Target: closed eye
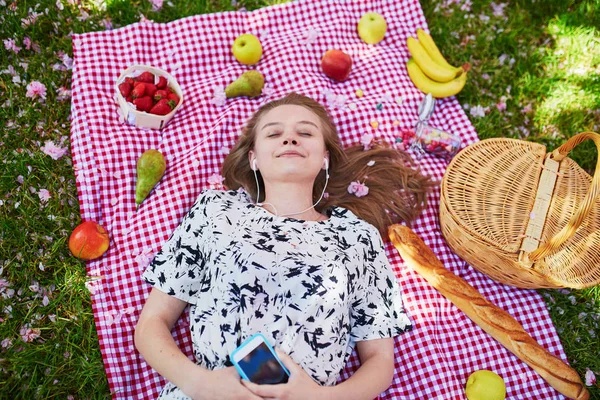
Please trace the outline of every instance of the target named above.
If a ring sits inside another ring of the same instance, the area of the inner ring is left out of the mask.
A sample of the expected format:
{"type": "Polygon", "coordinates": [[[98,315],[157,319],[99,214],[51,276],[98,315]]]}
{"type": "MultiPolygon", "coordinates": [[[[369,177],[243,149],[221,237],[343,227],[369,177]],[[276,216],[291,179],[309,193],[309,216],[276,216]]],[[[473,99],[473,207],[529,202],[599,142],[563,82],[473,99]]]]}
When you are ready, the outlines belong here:
{"type": "MultiPolygon", "coordinates": [[[[268,135],[266,136],[269,138],[280,136],[282,134],[279,132],[275,132],[268,135]]],[[[299,132],[299,135],[306,137],[311,137],[312,135],[312,133],[308,132],[299,132]]]]}

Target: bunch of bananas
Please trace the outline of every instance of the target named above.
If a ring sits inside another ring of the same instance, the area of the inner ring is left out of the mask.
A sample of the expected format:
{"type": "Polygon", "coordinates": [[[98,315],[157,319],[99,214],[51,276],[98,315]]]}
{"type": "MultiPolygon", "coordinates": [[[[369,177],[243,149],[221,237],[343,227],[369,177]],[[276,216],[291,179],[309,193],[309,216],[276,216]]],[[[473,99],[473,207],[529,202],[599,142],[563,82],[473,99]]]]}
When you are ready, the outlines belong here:
{"type": "Polygon", "coordinates": [[[447,62],[441,53],[430,35],[426,33],[423,29],[419,28],[417,31],[418,40],[413,37],[407,38],[407,44],[411,57],[407,63],[407,69],[409,76],[417,88],[426,94],[430,93],[437,98],[442,98],[455,95],[461,91],[465,84],[467,79],[467,73],[470,68],[470,64],[466,63],[460,67],[454,67],[447,62]]]}

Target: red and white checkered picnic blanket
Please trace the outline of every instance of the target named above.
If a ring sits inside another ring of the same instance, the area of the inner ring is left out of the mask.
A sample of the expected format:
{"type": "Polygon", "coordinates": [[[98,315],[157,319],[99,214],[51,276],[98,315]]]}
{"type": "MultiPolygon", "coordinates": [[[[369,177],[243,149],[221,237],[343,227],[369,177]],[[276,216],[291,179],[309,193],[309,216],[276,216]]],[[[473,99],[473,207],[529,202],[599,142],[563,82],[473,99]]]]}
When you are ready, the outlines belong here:
{"type": "MultiPolygon", "coordinates": [[[[133,339],[134,327],[150,287],[139,277],[147,264],[179,223],[202,189],[209,187],[208,177],[218,172],[228,150],[233,146],[246,119],[264,102],[296,90],[328,105],[345,146],[359,142],[361,135],[368,132],[392,143],[403,128],[411,128],[416,122],[418,105],[423,96],[410,81],[404,66],[409,56],[405,43],[407,37],[427,25],[418,0],[297,1],[256,10],[199,15],[164,24],[141,22],[111,31],[73,35],[74,62],[71,142],[82,220],[96,220],[111,232],[111,248],[101,259],[88,263],[88,275],[104,277],[91,283],[94,314],[107,376],[114,398],[150,398],[156,396],[166,381],[150,368],[135,349],[133,339]],[[123,123],[116,109],[114,84],[120,73],[132,64],[147,64],[169,71],[181,85],[185,99],[182,107],[163,131],[138,129],[123,123]],[[257,99],[231,98],[223,107],[211,103],[214,87],[224,87],[249,68],[235,61],[230,49],[235,38],[245,32],[259,36],[265,53],[256,68],[264,74],[267,85],[266,94],[257,99]],[[137,212],[134,200],[136,160],[146,149],[159,149],[165,156],[168,166],[165,176],[137,212]],[[320,72],[320,59],[325,51],[334,47],[352,55],[353,67],[350,79],[343,83],[334,83],[320,72]],[[375,46],[361,42],[356,31],[358,19],[367,11],[376,11],[385,17],[389,26],[384,40],[375,46]],[[333,100],[323,94],[328,90],[338,96],[333,100]],[[354,96],[357,89],[365,91],[362,99],[354,96]],[[380,123],[376,130],[369,125],[374,119],[380,123]],[[375,108],[382,101],[383,110],[375,108]]],[[[414,330],[397,338],[395,350],[396,370],[392,386],[380,397],[384,399],[465,399],[464,388],[468,375],[479,368],[493,370],[504,378],[510,399],[554,399],[563,398],[536,373],[479,328],[416,273],[406,267],[394,248],[388,243],[388,255],[402,286],[405,305],[414,323],[414,330]]],[[[535,291],[523,290],[495,283],[453,255],[441,235],[438,216],[439,194],[430,196],[430,206],[413,227],[450,270],[467,280],[492,302],[512,314],[541,345],[562,359],[566,358],[544,303],[535,291]]],[[[455,98],[439,101],[430,124],[460,136],[465,145],[477,140],[476,132],[455,98]]],[[[431,155],[418,161],[424,172],[440,181],[448,164],[431,155]]],[[[173,331],[178,345],[192,357],[186,312],[173,331]]],[[[355,352],[341,378],[347,379],[360,364],[355,352]]]]}

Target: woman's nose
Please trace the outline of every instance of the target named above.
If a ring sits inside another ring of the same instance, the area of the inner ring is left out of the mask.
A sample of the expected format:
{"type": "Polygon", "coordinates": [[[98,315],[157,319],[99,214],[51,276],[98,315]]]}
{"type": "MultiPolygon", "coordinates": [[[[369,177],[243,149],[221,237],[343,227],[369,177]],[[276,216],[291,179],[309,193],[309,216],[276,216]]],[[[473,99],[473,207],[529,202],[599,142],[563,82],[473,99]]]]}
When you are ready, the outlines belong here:
{"type": "Polygon", "coordinates": [[[284,145],[288,145],[291,142],[292,145],[296,145],[299,143],[294,139],[293,139],[290,141],[289,139],[285,139],[283,143],[284,145]]]}

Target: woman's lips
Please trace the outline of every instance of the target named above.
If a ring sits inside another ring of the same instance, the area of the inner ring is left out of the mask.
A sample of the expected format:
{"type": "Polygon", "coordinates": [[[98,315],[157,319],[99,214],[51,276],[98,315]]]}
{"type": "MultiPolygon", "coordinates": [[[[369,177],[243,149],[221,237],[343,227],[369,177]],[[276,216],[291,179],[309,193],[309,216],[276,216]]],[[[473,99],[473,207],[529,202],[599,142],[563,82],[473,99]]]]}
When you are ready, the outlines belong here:
{"type": "Polygon", "coordinates": [[[277,157],[303,157],[302,155],[296,152],[284,152],[277,157]]]}

